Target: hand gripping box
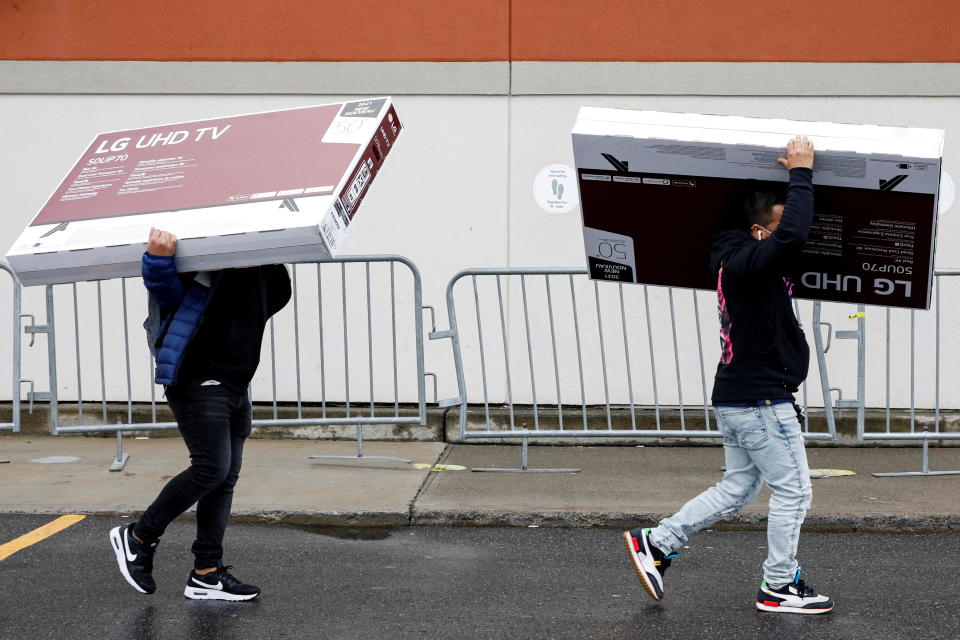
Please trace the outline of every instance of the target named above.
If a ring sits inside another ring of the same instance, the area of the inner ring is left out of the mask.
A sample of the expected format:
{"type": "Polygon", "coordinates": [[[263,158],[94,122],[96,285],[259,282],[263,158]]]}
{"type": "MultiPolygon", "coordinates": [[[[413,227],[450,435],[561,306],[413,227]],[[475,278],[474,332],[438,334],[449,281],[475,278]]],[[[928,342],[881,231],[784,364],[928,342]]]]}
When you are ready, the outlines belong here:
{"type": "Polygon", "coordinates": [[[777,162],[792,135],[808,135],[814,144],[815,213],[812,230],[793,279],[795,295],[806,298],[913,308],[929,308],[944,133],[939,130],[595,108],[581,108],[573,133],[573,146],[579,181],[587,262],[592,279],[715,290],[717,277],[708,268],[711,240],[718,232],[736,226],[742,218],[743,202],[750,191],[785,192],[789,172],[777,162]]]}
{"type": "Polygon", "coordinates": [[[172,232],[178,237],[177,260],[181,272],[313,260],[335,256],[363,199],[403,128],[389,97],[376,98],[99,134],[7,254],[7,259],[24,285],[59,283],[140,275],[141,257],[151,226],[172,232]]]}

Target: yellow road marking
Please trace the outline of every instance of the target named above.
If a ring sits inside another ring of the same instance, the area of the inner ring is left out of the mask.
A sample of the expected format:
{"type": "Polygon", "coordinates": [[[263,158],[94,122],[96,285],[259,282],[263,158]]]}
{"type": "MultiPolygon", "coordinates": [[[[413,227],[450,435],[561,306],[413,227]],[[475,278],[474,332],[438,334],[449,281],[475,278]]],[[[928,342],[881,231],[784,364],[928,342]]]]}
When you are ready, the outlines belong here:
{"type": "Polygon", "coordinates": [[[854,471],[850,470],[832,469],[809,469],[809,474],[811,478],[817,478],[840,477],[857,475],[854,471]]]}
{"type": "Polygon", "coordinates": [[[417,463],[412,466],[417,469],[429,469],[433,472],[446,471],[459,471],[468,469],[465,466],[452,464],[439,464],[431,465],[427,463],[417,463]]]}
{"type": "Polygon", "coordinates": [[[0,546],[0,561],[27,547],[43,540],[83,520],[87,516],[76,514],[68,514],[60,517],[34,530],[0,546]]]}

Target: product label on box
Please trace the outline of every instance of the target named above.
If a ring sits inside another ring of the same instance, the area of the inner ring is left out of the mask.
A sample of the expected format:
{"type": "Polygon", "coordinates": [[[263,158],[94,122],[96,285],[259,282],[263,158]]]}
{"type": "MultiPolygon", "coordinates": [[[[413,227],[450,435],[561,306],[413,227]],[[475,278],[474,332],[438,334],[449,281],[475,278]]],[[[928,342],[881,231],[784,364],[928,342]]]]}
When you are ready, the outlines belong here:
{"type": "Polygon", "coordinates": [[[359,101],[346,103],[341,110],[340,117],[354,117],[375,118],[379,115],[380,111],[386,102],[386,99],[380,99],[359,101]]]}
{"type": "Polygon", "coordinates": [[[348,184],[341,200],[346,210],[348,216],[352,217],[352,213],[358,203],[365,189],[372,179],[373,160],[368,158],[361,162],[355,175],[350,183],[348,184]]]}
{"type": "Polygon", "coordinates": [[[342,212],[342,206],[339,199],[334,202],[334,206],[325,214],[319,226],[320,232],[329,252],[333,255],[338,250],[346,232],[347,224],[342,212]]]}
{"type": "Polygon", "coordinates": [[[591,279],[633,283],[637,282],[634,242],[631,237],[584,226],[584,239],[590,275],[591,279]]]}
{"type": "Polygon", "coordinates": [[[376,119],[385,103],[385,99],[379,99],[346,103],[331,123],[323,137],[322,142],[331,143],[361,144],[370,140],[377,128],[379,121],[376,119]]]}
{"type": "Polygon", "coordinates": [[[373,124],[373,133],[368,145],[361,155],[360,160],[341,192],[337,201],[337,210],[343,220],[344,226],[348,225],[366,194],[386,156],[390,151],[401,129],[400,123],[392,107],[385,115],[382,121],[367,120],[373,124]]]}

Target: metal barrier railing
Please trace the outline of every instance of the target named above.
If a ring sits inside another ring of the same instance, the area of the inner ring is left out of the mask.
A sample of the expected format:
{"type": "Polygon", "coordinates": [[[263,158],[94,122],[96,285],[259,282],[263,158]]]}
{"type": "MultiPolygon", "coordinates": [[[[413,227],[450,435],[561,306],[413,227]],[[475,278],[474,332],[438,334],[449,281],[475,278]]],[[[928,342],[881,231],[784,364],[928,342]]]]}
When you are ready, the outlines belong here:
{"type": "MultiPolygon", "coordinates": [[[[267,355],[251,385],[251,399],[259,405],[265,390],[272,417],[253,419],[254,427],[286,427],[340,425],[356,425],[357,456],[310,456],[316,459],[330,458],[410,460],[364,455],[364,425],[426,424],[425,377],[435,375],[424,371],[422,313],[422,287],[419,269],[409,260],[398,255],[352,256],[291,266],[292,302],[269,322],[263,348],[267,355]],[[278,361],[293,363],[295,390],[292,395],[277,389],[278,361]],[[414,342],[413,358],[401,356],[398,339],[414,342]],[[411,414],[402,398],[416,397],[415,408],[411,414]],[[281,403],[289,406],[292,417],[281,417],[281,403]],[[375,376],[385,363],[392,376],[375,376]],[[384,363],[382,344],[389,344],[389,360],[384,363]],[[340,326],[343,335],[333,338],[331,327],[340,326]],[[356,313],[366,315],[363,324],[352,321],[356,313]],[[314,391],[305,400],[304,386],[314,391]],[[269,374],[262,372],[269,361],[269,374]]],[[[146,317],[147,294],[139,278],[46,287],[47,324],[34,332],[48,332],[48,352],[51,389],[73,389],[69,402],[62,391],[50,397],[51,431],[55,434],[116,432],[118,448],[110,470],[121,470],[129,457],[123,450],[123,432],[174,429],[176,422],[158,420],[157,386],[153,384],[153,361],[144,339],[130,341],[130,317],[146,317]],[[99,400],[84,399],[84,363],[94,350],[99,368],[99,400]],[[70,305],[73,325],[58,330],[55,323],[56,309],[70,305]],[[77,424],[63,424],[64,407],[75,407],[77,424]],[[146,419],[133,409],[149,395],[149,413],[146,419]],[[125,411],[111,410],[109,398],[125,397],[125,411]],[[72,342],[71,353],[58,356],[57,341],[72,342]],[[114,305],[103,299],[112,294],[122,314],[103,312],[114,305]],[[84,289],[95,289],[95,302],[82,294],[84,289]],[[71,379],[66,380],[60,369],[73,369],[71,379]],[[109,362],[123,362],[119,368],[109,362]]]]}
{"type": "MultiPolygon", "coordinates": [[[[941,290],[945,281],[959,281],[960,269],[945,268],[935,270],[934,300],[931,311],[902,310],[887,308],[877,309],[883,313],[883,346],[876,344],[869,348],[866,332],[867,325],[875,316],[860,306],[857,315],[860,335],[858,356],[855,360],[858,391],[856,400],[840,401],[839,408],[857,408],[857,441],[922,442],[922,471],[906,472],[874,473],[876,477],[958,475],[960,471],[929,471],[929,441],[960,440],[960,431],[944,431],[942,408],[942,365],[944,346],[941,334],[943,310],[941,290]],[[920,402],[932,407],[933,420],[918,420],[918,363],[930,364],[929,351],[933,352],[933,388],[921,396],[920,402]],[[868,378],[867,353],[875,357],[882,352],[883,368],[870,366],[869,372],[875,375],[882,371],[883,379],[883,398],[869,397],[866,383],[868,378]],[[882,428],[871,430],[867,428],[865,412],[867,406],[883,407],[882,428]],[[907,428],[898,431],[893,428],[894,405],[908,411],[909,420],[907,428]],[[899,333],[906,334],[906,340],[897,341],[894,337],[899,333]],[[926,341],[926,348],[918,348],[918,339],[926,341]],[[908,361],[906,366],[895,366],[896,362],[908,361]]],[[[954,392],[952,406],[957,406],[958,395],[954,392]]],[[[843,337],[845,332],[833,332],[843,337]]],[[[841,370],[841,374],[850,372],[841,370]]]]}
{"type": "MultiPolygon", "coordinates": [[[[440,337],[451,337],[460,396],[445,403],[460,406],[459,423],[461,438],[521,438],[522,468],[495,471],[576,471],[529,469],[527,451],[529,438],[717,438],[721,435],[711,422],[704,341],[701,323],[700,298],[709,295],[709,309],[715,305],[714,293],[590,281],[582,268],[520,269],[468,269],[453,276],[446,291],[450,330],[440,337]],[[467,323],[458,320],[458,294],[473,306],[463,317],[471,317],[469,342],[466,336],[467,323]],[[489,371],[502,372],[504,387],[492,391],[489,371]],[[482,415],[471,416],[470,400],[478,395],[482,397],[482,415]],[[667,319],[655,317],[654,301],[670,311],[667,319]],[[679,311],[684,296],[690,297],[689,313],[679,311]],[[696,407],[687,406],[691,384],[697,401],[696,407]],[[511,342],[521,341],[521,348],[511,351],[511,342]],[[659,377],[665,374],[671,381],[668,387],[659,377]],[[518,425],[521,409],[527,420],[518,425]],[[465,296],[460,282],[469,284],[465,296]],[[538,314],[531,320],[531,309],[538,314]]],[[[827,432],[816,432],[805,426],[805,438],[821,440],[833,439],[834,427],[831,421],[827,432]]],[[[711,364],[719,359],[719,347],[709,360],[711,364]]]]}
{"type": "MultiPolygon", "coordinates": [[[[357,455],[349,458],[380,459],[364,455],[364,425],[426,424],[426,377],[436,375],[424,371],[423,310],[432,312],[430,339],[451,339],[459,395],[439,406],[458,406],[462,439],[521,439],[523,471],[528,471],[528,443],[531,438],[719,438],[710,414],[707,362],[713,365],[720,353],[715,340],[704,340],[703,318],[710,318],[706,336],[716,335],[713,293],[590,281],[584,269],[468,269],[453,276],[446,289],[449,330],[436,331],[434,308],[423,305],[420,274],[413,262],[399,256],[355,256],[292,266],[293,296],[291,304],[269,324],[264,363],[252,385],[252,399],[270,407],[271,416],[254,420],[257,427],[356,425],[357,455]],[[278,363],[292,363],[295,391],[285,390],[278,385],[278,363]],[[414,352],[397,346],[413,336],[414,352]]],[[[53,434],[116,432],[118,441],[114,470],[124,465],[123,432],[176,428],[175,422],[160,420],[152,362],[145,340],[130,340],[130,317],[146,316],[146,294],[138,279],[45,287],[46,324],[21,311],[21,288],[9,267],[0,263],[13,282],[12,422],[0,424],[0,428],[19,430],[22,384],[30,384],[29,401],[49,401],[53,434]],[[22,375],[21,333],[47,335],[50,392],[38,392],[22,375]],[[99,399],[84,398],[84,376],[92,356],[99,368],[99,399]],[[56,329],[55,314],[68,304],[73,322],[56,329]],[[75,408],[76,424],[66,424],[61,407],[75,408]],[[122,410],[107,399],[127,397],[122,410]],[[149,417],[138,410],[149,396],[149,417]],[[57,353],[58,341],[72,346],[57,353]],[[120,306],[122,314],[103,312],[120,306]]],[[[857,441],[923,442],[922,471],[876,475],[945,475],[956,471],[929,472],[928,447],[930,440],[960,440],[960,432],[944,428],[942,382],[945,345],[941,339],[941,291],[947,282],[960,282],[960,269],[937,269],[933,313],[881,308],[885,317],[884,343],[869,342],[881,333],[866,328],[878,315],[861,307],[847,317],[844,305],[812,303],[814,355],[819,367],[826,425],[824,431],[805,426],[805,438],[824,441],[837,438],[835,413],[857,410],[857,441]],[[870,375],[884,375],[882,402],[877,385],[868,386],[867,360],[883,353],[884,367],[870,366],[870,375]],[[866,407],[885,407],[884,429],[866,427],[866,407]],[[932,361],[934,386],[917,386],[918,363],[932,361]],[[909,408],[909,428],[893,429],[893,407],[909,408]],[[833,353],[834,339],[856,340],[856,352],[833,353]],[[918,415],[917,405],[932,406],[933,420],[918,415]],[[856,379],[856,394],[844,398],[841,390],[856,379]],[[855,372],[827,364],[839,358],[838,364],[856,362],[855,372]],[[833,328],[856,319],[856,330],[833,328]],[[898,357],[909,357],[909,366],[897,366],[898,357]],[[895,334],[909,331],[909,340],[896,340],[895,334]]],[[[948,406],[960,406],[960,389],[949,388],[948,406]]],[[[807,405],[807,385],[800,396],[807,405]]]]}
{"type": "MultiPolygon", "coordinates": [[[[21,320],[22,288],[16,275],[6,263],[0,261],[0,270],[10,275],[11,303],[12,312],[11,319],[11,326],[12,338],[10,344],[11,403],[11,417],[9,422],[0,422],[0,430],[10,430],[14,432],[19,432],[21,427],[21,365],[22,361],[20,331],[21,320]]],[[[0,460],[0,462],[9,462],[6,460],[0,460]]]]}

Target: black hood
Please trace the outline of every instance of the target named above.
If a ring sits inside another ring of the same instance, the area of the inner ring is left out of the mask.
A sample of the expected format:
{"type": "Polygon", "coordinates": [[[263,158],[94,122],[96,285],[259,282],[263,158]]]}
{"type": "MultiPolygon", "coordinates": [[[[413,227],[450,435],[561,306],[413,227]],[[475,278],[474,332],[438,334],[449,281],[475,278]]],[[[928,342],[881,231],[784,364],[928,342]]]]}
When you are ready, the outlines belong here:
{"type": "Polygon", "coordinates": [[[747,242],[753,241],[751,237],[747,231],[740,229],[734,229],[719,233],[714,238],[711,244],[711,250],[709,266],[712,273],[717,273],[722,262],[735,250],[747,242]]]}

